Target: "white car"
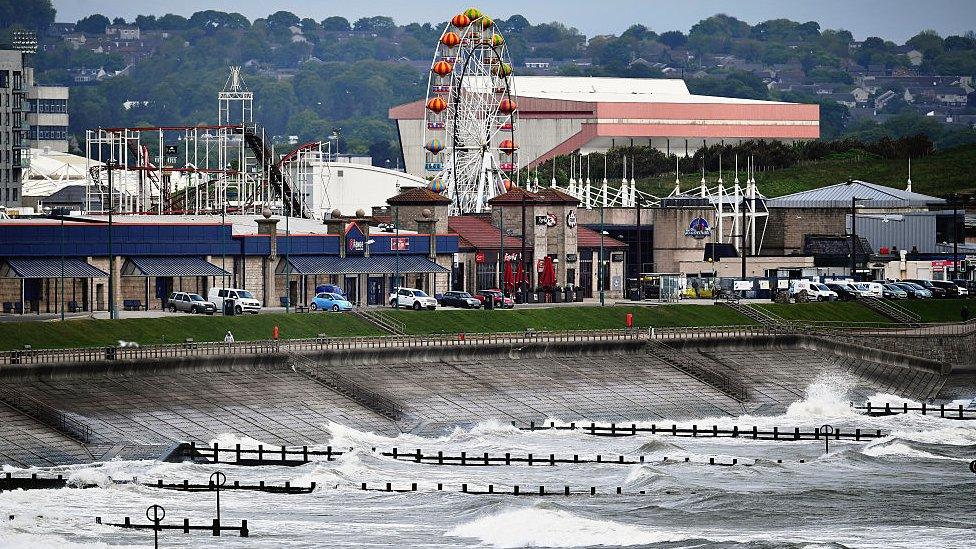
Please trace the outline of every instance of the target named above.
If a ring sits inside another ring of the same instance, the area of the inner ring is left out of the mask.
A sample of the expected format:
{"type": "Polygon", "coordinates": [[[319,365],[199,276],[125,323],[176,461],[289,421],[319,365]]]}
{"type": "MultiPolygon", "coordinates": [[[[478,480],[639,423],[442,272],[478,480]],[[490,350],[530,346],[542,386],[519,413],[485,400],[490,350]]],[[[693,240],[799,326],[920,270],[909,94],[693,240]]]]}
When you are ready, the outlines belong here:
{"type": "Polygon", "coordinates": [[[224,299],[235,299],[235,313],[240,314],[247,312],[255,314],[259,313],[262,308],[261,302],[256,299],[251,292],[243,289],[229,288],[211,288],[208,294],[208,300],[216,305],[217,311],[223,312],[224,299]]]}
{"type": "Polygon", "coordinates": [[[420,310],[424,308],[431,310],[435,310],[438,304],[435,298],[429,296],[423,291],[418,289],[400,287],[390,294],[389,299],[390,306],[398,306],[404,308],[412,308],[415,310],[420,310]]]}

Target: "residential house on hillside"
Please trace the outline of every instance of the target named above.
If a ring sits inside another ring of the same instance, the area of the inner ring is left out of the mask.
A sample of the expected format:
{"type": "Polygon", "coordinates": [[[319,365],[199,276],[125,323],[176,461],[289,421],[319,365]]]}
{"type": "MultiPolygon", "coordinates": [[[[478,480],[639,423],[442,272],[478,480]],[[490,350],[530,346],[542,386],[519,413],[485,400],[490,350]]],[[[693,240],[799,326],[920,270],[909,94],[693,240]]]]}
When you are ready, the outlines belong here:
{"type": "Polygon", "coordinates": [[[110,25],[106,27],[105,34],[106,36],[115,37],[121,40],[139,40],[141,36],[139,27],[134,25],[110,25]]]}

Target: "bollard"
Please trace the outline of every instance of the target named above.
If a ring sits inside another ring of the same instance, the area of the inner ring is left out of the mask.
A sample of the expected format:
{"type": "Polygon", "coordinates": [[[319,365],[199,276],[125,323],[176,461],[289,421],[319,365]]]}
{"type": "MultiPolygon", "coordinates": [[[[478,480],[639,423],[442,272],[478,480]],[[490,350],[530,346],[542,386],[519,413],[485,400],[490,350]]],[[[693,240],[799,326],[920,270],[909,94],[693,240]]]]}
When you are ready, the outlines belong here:
{"type": "Polygon", "coordinates": [[[570,488],[569,486],[565,486],[564,489],[564,495],[569,496],[570,494],[570,488]]]}
{"type": "Polygon", "coordinates": [[[386,483],[386,490],[387,492],[391,492],[392,491],[391,487],[391,483],[387,482],[389,483],[386,483]]]}
{"type": "Polygon", "coordinates": [[[531,466],[533,465],[533,454],[531,453],[529,453],[527,457],[528,457],[528,465],[531,466]]]}
{"type": "Polygon", "coordinates": [[[488,492],[489,494],[493,494],[494,493],[493,489],[493,485],[489,484],[488,487],[488,492]]]}
{"type": "Polygon", "coordinates": [[[462,493],[467,493],[468,489],[468,487],[467,483],[463,483],[465,484],[462,484],[462,493]]]}
{"type": "Polygon", "coordinates": [[[438,464],[442,464],[441,465],[444,463],[443,458],[443,451],[438,451],[438,464]]]}
{"type": "Polygon", "coordinates": [[[331,446],[327,446],[327,461],[331,461],[332,459],[332,448],[331,446]]]}
{"type": "Polygon", "coordinates": [[[220,520],[215,518],[213,520],[212,528],[213,534],[211,534],[215,537],[219,537],[220,535],[220,520]]]}
{"type": "Polygon", "coordinates": [[[633,314],[628,312],[626,315],[626,327],[628,328],[632,328],[633,326],[633,314]]]}
{"type": "Polygon", "coordinates": [[[550,466],[555,466],[555,458],[554,454],[550,454],[550,466]]]}
{"type": "Polygon", "coordinates": [[[505,464],[507,465],[511,465],[511,456],[509,452],[506,452],[505,455],[505,464]]]}
{"type": "Polygon", "coordinates": [[[620,495],[622,492],[622,491],[621,487],[616,487],[616,494],[620,495]]]}
{"type": "Polygon", "coordinates": [[[466,465],[466,452],[462,451],[460,454],[461,465],[466,465]]]}
{"type": "Polygon", "coordinates": [[[545,494],[545,487],[543,486],[539,486],[539,494],[540,496],[544,496],[545,494]]]}
{"type": "Polygon", "coordinates": [[[308,456],[308,446],[306,445],[304,446],[303,447],[303,461],[307,463],[309,461],[308,456]]]}
{"type": "Polygon", "coordinates": [[[590,491],[590,495],[595,495],[596,493],[596,488],[591,486],[590,491]]]}
{"type": "Polygon", "coordinates": [[[422,458],[421,455],[421,449],[416,449],[416,455],[415,459],[416,463],[421,463],[422,458]]]}
{"type": "Polygon", "coordinates": [[[824,434],[825,454],[829,453],[829,435],[833,432],[833,428],[830,424],[825,424],[820,428],[820,432],[824,434]]]}
{"type": "Polygon", "coordinates": [[[442,491],[443,489],[443,485],[442,483],[438,483],[437,485],[437,489],[438,491],[442,491]]]}
{"type": "Polygon", "coordinates": [[[519,485],[515,485],[513,488],[513,494],[515,495],[519,495],[519,485]]]}
{"type": "Polygon", "coordinates": [[[413,491],[417,491],[417,486],[418,486],[416,482],[413,482],[411,485],[411,490],[413,491]]]}
{"type": "Polygon", "coordinates": [[[367,491],[367,485],[364,481],[361,485],[361,490],[365,491],[366,489],[367,491]]]}
{"type": "Polygon", "coordinates": [[[489,465],[489,453],[487,452],[485,452],[483,456],[484,461],[484,465],[487,466],[489,465]]]}
{"type": "Polygon", "coordinates": [[[240,463],[241,455],[241,445],[236,443],[235,448],[235,463],[240,463]]]}

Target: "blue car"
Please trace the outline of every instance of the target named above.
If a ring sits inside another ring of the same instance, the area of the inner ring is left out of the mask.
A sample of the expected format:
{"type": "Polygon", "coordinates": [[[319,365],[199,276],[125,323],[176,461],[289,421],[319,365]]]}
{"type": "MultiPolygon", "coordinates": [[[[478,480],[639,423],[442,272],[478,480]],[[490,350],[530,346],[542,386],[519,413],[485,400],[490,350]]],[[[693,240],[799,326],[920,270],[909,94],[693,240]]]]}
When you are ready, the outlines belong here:
{"type": "Polygon", "coordinates": [[[325,292],[317,294],[313,299],[310,305],[311,310],[330,310],[335,312],[352,310],[353,306],[351,302],[347,301],[344,297],[333,293],[325,292]]]}

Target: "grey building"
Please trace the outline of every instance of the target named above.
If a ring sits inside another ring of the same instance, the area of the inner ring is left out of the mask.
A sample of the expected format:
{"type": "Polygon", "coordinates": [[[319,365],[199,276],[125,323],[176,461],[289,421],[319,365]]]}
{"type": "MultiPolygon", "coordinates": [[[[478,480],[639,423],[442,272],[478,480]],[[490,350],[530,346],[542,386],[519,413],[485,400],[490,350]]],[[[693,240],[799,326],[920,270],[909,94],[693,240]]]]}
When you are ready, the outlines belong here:
{"type": "Polygon", "coordinates": [[[29,161],[29,146],[27,142],[28,125],[26,116],[28,108],[27,97],[27,86],[24,67],[24,55],[21,51],[11,50],[0,50],[0,207],[15,207],[21,205],[22,175],[29,161]]]}
{"type": "Polygon", "coordinates": [[[41,86],[34,81],[32,68],[26,68],[25,73],[26,77],[28,110],[27,115],[29,147],[62,152],[68,152],[68,106],[69,88],[61,86],[41,86]]]}

